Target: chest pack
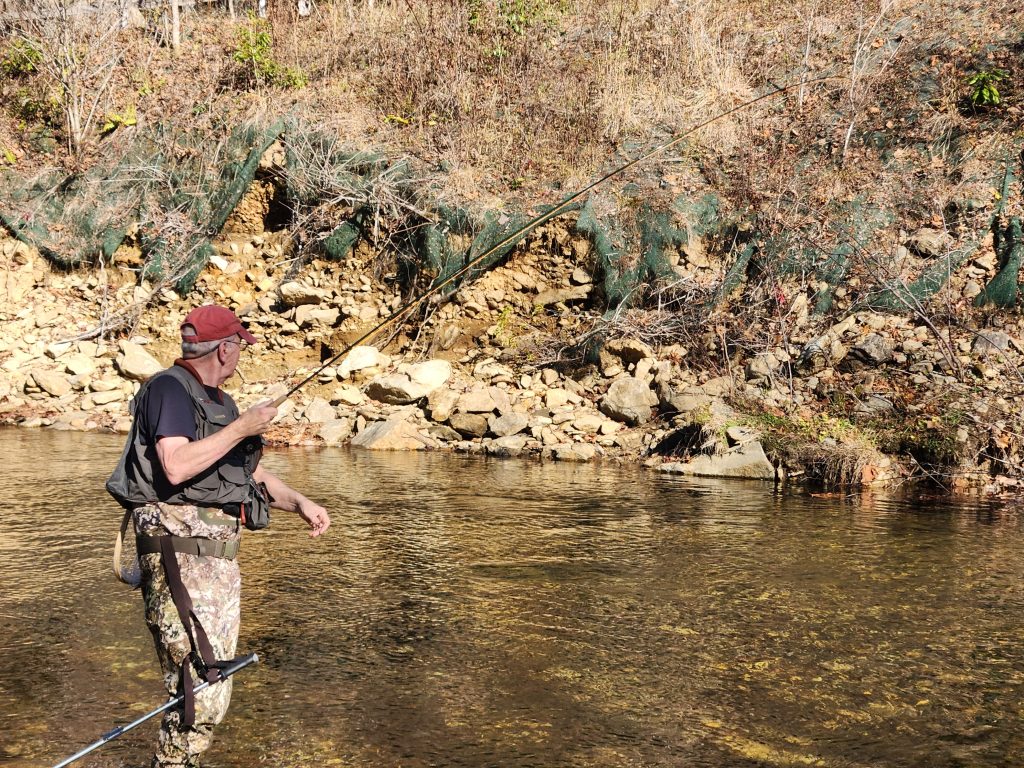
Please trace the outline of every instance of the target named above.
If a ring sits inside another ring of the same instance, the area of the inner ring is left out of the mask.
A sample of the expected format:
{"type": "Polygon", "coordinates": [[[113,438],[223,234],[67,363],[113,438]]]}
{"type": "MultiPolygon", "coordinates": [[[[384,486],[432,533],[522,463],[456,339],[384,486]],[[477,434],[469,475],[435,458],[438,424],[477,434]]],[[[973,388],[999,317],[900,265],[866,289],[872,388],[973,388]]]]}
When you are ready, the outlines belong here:
{"type": "Polygon", "coordinates": [[[178,364],[157,374],[142,387],[130,405],[133,422],[124,450],[114,471],[106,483],[106,490],[127,510],[146,503],[193,504],[199,506],[216,507],[236,516],[244,516],[247,528],[264,527],[269,521],[269,495],[251,479],[262,454],[262,439],[258,437],[245,440],[214,464],[183,483],[173,486],[163,473],[152,436],[143,434],[140,414],[144,413],[152,384],[160,377],[171,376],[181,383],[191,399],[195,416],[196,437],[198,441],[216,433],[238,418],[239,412],[231,396],[224,392],[218,403],[190,371],[178,364]]]}

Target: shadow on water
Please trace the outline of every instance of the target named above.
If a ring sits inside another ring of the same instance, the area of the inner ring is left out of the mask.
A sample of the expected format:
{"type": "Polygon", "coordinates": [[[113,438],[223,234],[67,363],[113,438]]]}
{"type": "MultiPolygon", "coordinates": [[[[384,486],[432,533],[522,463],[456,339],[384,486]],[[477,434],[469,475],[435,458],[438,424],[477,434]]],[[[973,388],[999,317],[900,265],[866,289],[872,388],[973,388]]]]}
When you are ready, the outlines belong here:
{"type": "MultiPolygon", "coordinates": [[[[1013,506],[873,493],[828,498],[776,491],[763,485],[688,480],[625,467],[483,460],[475,457],[295,449],[267,455],[267,466],[330,508],[335,523],[327,537],[310,541],[294,516],[276,511],[272,529],[246,537],[241,558],[244,583],[241,649],[259,652],[264,663],[240,673],[230,714],[204,764],[208,766],[745,766],[1005,766],[1022,751],[1021,705],[1024,657],[1019,640],[1024,595],[1020,516],[1013,506]]],[[[101,489],[122,442],[111,436],[0,430],[6,469],[0,480],[6,502],[0,515],[0,766],[49,765],[163,701],[155,661],[136,594],[112,580],[107,559],[120,514],[101,489]]],[[[82,764],[108,766],[145,764],[156,724],[146,723],[82,764]]]]}

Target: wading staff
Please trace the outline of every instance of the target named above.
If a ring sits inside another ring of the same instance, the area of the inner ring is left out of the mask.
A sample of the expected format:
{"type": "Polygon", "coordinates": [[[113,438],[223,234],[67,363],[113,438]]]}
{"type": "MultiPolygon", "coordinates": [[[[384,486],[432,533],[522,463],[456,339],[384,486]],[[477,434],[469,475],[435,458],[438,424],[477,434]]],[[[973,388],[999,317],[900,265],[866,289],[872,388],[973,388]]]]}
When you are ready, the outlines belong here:
{"type": "MultiPolygon", "coordinates": [[[[185,694],[181,694],[151,712],[124,726],[117,727],[86,748],[57,764],[52,768],[62,768],[68,765],[153,717],[175,706],[183,701],[185,694]]],[[[208,687],[224,680],[245,667],[259,661],[257,654],[253,653],[239,659],[235,662],[221,671],[221,677],[212,683],[207,681],[198,685],[193,689],[193,693],[197,693],[208,687]]]]}
{"type": "Polygon", "coordinates": [[[408,302],[328,360],[289,389],[286,393],[271,401],[270,405],[278,407],[293,394],[318,375],[323,370],[354,348],[367,341],[389,324],[405,315],[429,297],[467,273],[474,267],[497,252],[516,243],[530,231],[567,210],[570,205],[599,185],[662,152],[666,151],[697,131],[738,111],[796,88],[817,84],[839,76],[829,75],[780,86],[769,92],[731,108],[690,128],[642,155],[608,173],[569,196],[549,210],[536,216],[480,255],[472,259],[462,268],[408,302]]]}

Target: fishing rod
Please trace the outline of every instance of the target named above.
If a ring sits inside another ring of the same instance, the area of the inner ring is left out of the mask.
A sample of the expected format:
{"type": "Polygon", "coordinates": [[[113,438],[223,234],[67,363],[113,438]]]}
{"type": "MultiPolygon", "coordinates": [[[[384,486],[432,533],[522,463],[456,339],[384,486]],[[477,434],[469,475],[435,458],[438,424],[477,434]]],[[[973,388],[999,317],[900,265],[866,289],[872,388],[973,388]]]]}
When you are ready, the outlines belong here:
{"type": "Polygon", "coordinates": [[[782,86],[738,105],[701,122],[640,156],[609,172],[574,193],[549,210],[534,217],[499,242],[468,262],[465,266],[408,302],[325,362],[289,389],[286,393],[271,401],[270,405],[276,408],[332,364],[357,346],[369,340],[385,327],[404,316],[428,298],[467,273],[490,256],[516,243],[532,230],[564,212],[581,197],[606,181],[671,148],[699,130],[736,112],[799,87],[805,87],[840,77],[835,75],[827,75],[782,86]]]}
{"type": "MultiPolygon", "coordinates": [[[[63,768],[68,765],[118,737],[158,714],[172,708],[182,702],[185,694],[183,693],[172,699],[163,705],[127,725],[117,727],[105,734],[97,741],[68,758],[53,766],[53,768],[63,768]]],[[[239,659],[235,662],[221,671],[221,677],[213,683],[206,681],[198,685],[193,689],[193,693],[197,693],[212,685],[225,680],[235,673],[248,666],[259,661],[258,655],[253,653],[239,659]]]]}

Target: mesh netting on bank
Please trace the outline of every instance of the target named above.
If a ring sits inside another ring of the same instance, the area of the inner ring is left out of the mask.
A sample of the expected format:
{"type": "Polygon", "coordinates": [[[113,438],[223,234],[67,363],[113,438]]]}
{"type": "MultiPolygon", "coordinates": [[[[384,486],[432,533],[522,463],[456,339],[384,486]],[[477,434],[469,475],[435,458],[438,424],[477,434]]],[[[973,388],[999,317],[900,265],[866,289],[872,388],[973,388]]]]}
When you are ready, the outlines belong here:
{"type": "MultiPolygon", "coordinates": [[[[214,252],[211,245],[261,169],[282,189],[294,232],[312,253],[336,260],[346,259],[361,238],[372,242],[376,251],[389,253],[413,279],[424,276],[435,286],[499,243],[503,245],[447,290],[451,291],[500,262],[528,233],[519,231],[530,218],[523,212],[492,211],[482,215],[439,202],[432,192],[432,175],[407,160],[345,148],[339,140],[289,119],[268,126],[246,125],[216,137],[160,126],[108,141],[103,159],[83,174],[47,173],[27,181],[8,171],[0,192],[0,222],[18,238],[34,246],[55,264],[72,268],[110,258],[128,237],[143,253],[140,277],[164,282],[188,292],[214,252]],[[276,161],[266,162],[267,150],[278,142],[284,150],[276,161]]],[[[588,241],[601,310],[646,303],[655,288],[702,275],[702,301],[708,309],[736,294],[752,274],[798,279],[810,286],[812,311],[820,315],[832,312],[837,289],[847,283],[855,266],[872,284],[861,290],[863,307],[900,312],[933,296],[977,249],[985,232],[920,267],[911,278],[869,246],[876,234],[894,223],[894,215],[861,197],[830,206],[825,226],[764,234],[712,193],[660,201],[633,184],[597,193],[558,214],[588,241]]],[[[1001,306],[1014,306],[1018,293],[1017,279],[1024,251],[1019,217],[999,224],[1001,208],[992,219],[1000,270],[978,299],[1001,306]]],[[[1015,154],[1006,161],[998,182],[1004,205],[1016,188],[1015,154]]]]}

